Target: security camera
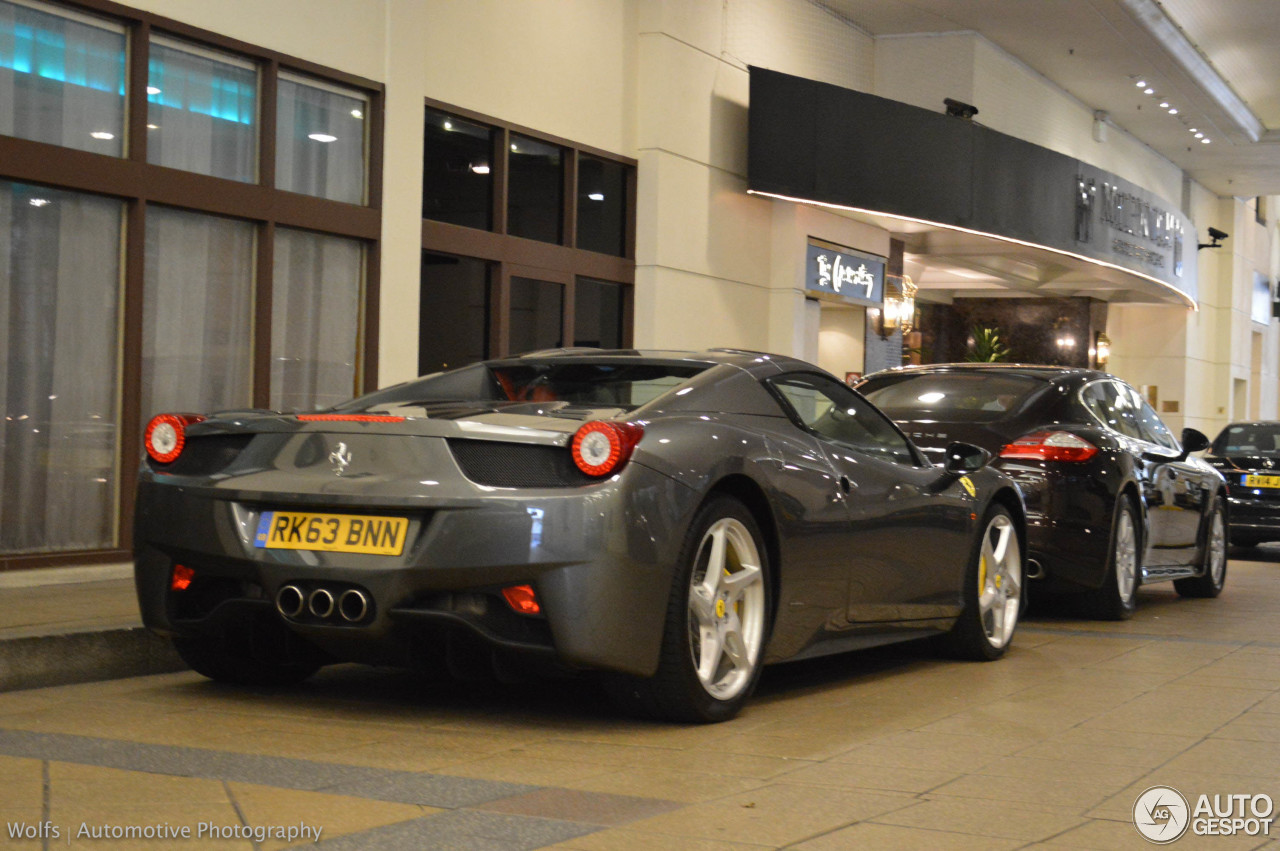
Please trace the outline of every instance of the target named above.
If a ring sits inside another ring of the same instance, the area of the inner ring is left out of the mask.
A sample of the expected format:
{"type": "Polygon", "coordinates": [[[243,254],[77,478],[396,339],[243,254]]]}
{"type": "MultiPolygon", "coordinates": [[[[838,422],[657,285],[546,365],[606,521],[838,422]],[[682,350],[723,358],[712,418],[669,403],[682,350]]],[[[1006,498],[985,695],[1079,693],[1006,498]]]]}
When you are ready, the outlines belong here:
{"type": "Polygon", "coordinates": [[[947,115],[959,117],[970,121],[979,111],[978,107],[949,98],[944,98],[944,103],[947,115]]]}
{"type": "Polygon", "coordinates": [[[1215,249],[1221,247],[1220,241],[1227,239],[1229,235],[1223,231],[1213,227],[1208,227],[1208,233],[1211,239],[1211,243],[1198,243],[1197,250],[1205,248],[1210,248],[1215,249]]]}

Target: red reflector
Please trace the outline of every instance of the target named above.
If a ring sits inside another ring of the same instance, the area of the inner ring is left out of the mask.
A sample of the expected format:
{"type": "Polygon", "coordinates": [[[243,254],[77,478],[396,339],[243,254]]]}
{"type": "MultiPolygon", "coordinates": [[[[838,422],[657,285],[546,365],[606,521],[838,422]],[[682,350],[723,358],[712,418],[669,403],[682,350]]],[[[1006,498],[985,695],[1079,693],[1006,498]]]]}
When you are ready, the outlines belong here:
{"type": "Polygon", "coordinates": [[[405,417],[401,416],[385,415],[353,414],[300,414],[295,417],[300,421],[313,422],[405,422],[405,417]]]}
{"type": "Polygon", "coordinates": [[[509,606],[518,613],[531,615],[540,613],[541,608],[533,588],[529,585],[513,586],[503,589],[502,594],[509,606]]]}
{"type": "Polygon", "coordinates": [[[1060,462],[1082,462],[1088,460],[1098,453],[1098,448],[1083,438],[1065,431],[1041,431],[1028,434],[1009,444],[1001,452],[999,457],[1007,459],[1029,459],[1060,462]]]}
{"type": "Polygon", "coordinates": [[[195,576],[195,570],[182,564],[176,564],[173,570],[171,582],[171,590],[176,591],[185,591],[191,584],[195,576]]]}

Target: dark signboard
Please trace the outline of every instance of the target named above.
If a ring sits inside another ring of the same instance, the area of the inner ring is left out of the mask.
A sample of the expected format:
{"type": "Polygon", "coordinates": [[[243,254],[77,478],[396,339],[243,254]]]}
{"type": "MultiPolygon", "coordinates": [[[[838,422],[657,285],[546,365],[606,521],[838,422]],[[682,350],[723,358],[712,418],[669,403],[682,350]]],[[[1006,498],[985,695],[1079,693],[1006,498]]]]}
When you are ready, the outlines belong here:
{"type": "Polygon", "coordinates": [[[806,276],[805,286],[807,291],[838,296],[847,302],[870,306],[880,306],[883,302],[883,291],[885,267],[885,259],[846,249],[839,250],[810,242],[807,251],[806,276]]]}
{"type": "Polygon", "coordinates": [[[1177,207],[1145,189],[1078,160],[963,119],[828,84],[754,67],[750,68],[748,187],[753,191],[919,220],[1053,249],[1134,272],[1177,290],[1193,302],[1196,297],[1195,234],[1192,223],[1177,207]]]}

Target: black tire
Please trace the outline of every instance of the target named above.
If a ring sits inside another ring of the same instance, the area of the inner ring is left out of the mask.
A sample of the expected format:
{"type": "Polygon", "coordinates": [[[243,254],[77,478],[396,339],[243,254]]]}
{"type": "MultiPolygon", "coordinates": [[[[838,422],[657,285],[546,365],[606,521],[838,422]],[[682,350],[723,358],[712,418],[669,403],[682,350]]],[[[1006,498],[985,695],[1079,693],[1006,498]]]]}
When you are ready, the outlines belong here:
{"type": "Polygon", "coordinates": [[[962,613],[944,639],[946,651],[959,658],[981,661],[992,661],[1003,656],[1014,634],[1019,616],[1025,604],[1025,563],[1015,521],[1003,506],[991,505],[986,512],[965,573],[962,613]]]}
{"type": "Polygon", "coordinates": [[[1127,620],[1135,612],[1137,590],[1141,581],[1141,542],[1136,509],[1129,498],[1122,496],[1118,502],[1112,529],[1105,574],[1101,586],[1085,594],[1086,609],[1093,618],[1104,620],[1127,620]]]}
{"type": "Polygon", "coordinates": [[[1264,542],[1264,539],[1260,539],[1243,533],[1229,533],[1229,546],[1239,548],[1254,548],[1264,542]]]}
{"type": "Polygon", "coordinates": [[[1202,598],[1217,598],[1224,587],[1227,571],[1227,556],[1226,509],[1221,496],[1215,498],[1211,511],[1206,537],[1201,576],[1174,580],[1175,591],[1183,597],[1202,598]]]}
{"type": "Polygon", "coordinates": [[[216,637],[176,637],[172,639],[175,649],[184,662],[194,671],[214,681],[239,685],[266,686],[292,685],[304,681],[315,673],[323,664],[312,653],[297,653],[286,656],[286,644],[271,644],[256,642],[250,647],[232,649],[216,637]]]}
{"type": "Polygon", "coordinates": [[[684,722],[714,723],[734,718],[755,687],[760,675],[772,617],[771,575],[767,549],[754,517],[741,502],[726,495],[714,495],[696,512],[681,550],[666,613],[658,669],[651,678],[613,675],[603,680],[609,693],[625,710],[646,716],[684,722]],[[715,535],[723,536],[722,575],[742,577],[727,588],[718,570],[711,594],[695,599],[694,586],[704,591],[715,535]],[[736,642],[733,652],[725,649],[736,642]]]}

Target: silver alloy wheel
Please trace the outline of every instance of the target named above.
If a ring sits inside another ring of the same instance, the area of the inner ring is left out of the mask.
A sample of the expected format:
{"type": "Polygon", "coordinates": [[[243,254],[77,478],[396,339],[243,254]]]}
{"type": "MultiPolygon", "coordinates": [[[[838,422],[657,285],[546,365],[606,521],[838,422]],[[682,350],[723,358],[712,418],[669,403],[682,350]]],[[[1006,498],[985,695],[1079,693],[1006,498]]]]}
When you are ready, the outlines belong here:
{"type": "Polygon", "coordinates": [[[1131,510],[1122,510],[1119,518],[1115,544],[1115,565],[1117,590],[1121,601],[1127,605],[1133,598],[1136,588],[1137,550],[1135,529],[1131,510]]]}
{"type": "Polygon", "coordinates": [[[1214,509],[1212,518],[1209,541],[1209,555],[1208,572],[1215,587],[1221,586],[1224,580],[1227,558],[1226,551],[1227,547],[1225,526],[1221,510],[1214,509]]]}
{"type": "Polygon", "coordinates": [[[1016,627],[1021,603],[1022,577],[1022,561],[1016,529],[1007,514],[996,514],[984,532],[979,558],[978,575],[978,606],[980,619],[988,642],[995,648],[1003,648],[1011,638],[1016,627]]]}
{"type": "Polygon", "coordinates": [[[688,621],[692,661],[699,681],[708,694],[720,700],[731,700],[748,686],[761,657],[765,617],[765,593],[760,555],[752,535],[743,523],[733,517],[724,517],[711,524],[700,543],[691,578],[688,609],[688,621]]]}

